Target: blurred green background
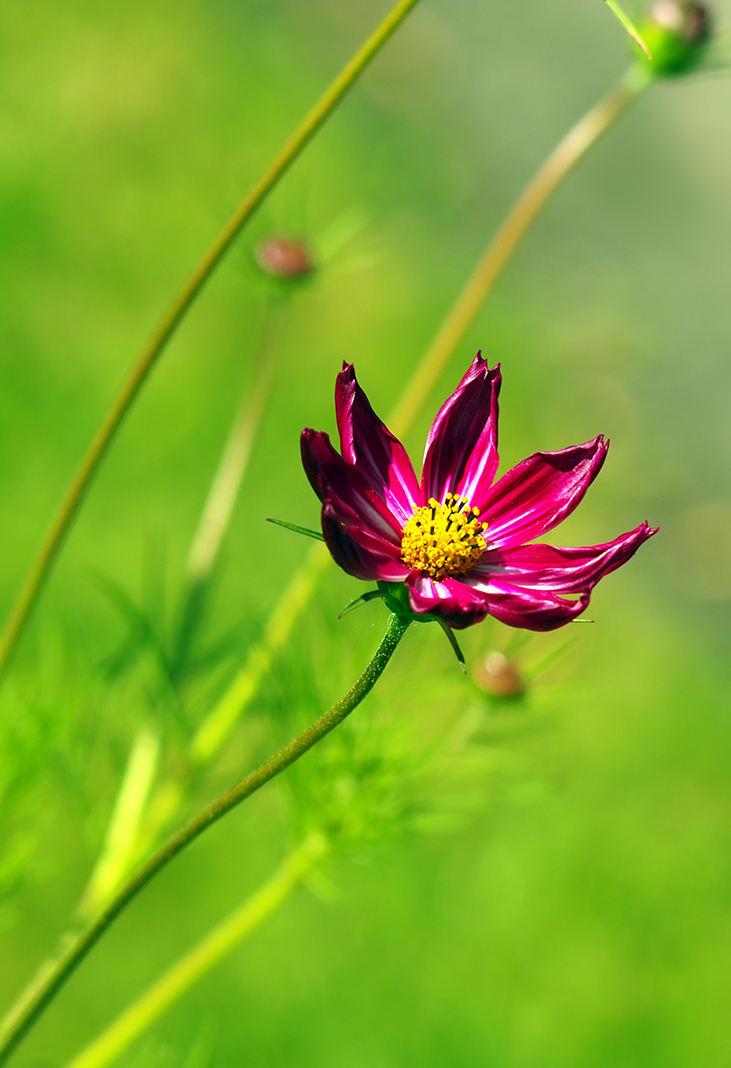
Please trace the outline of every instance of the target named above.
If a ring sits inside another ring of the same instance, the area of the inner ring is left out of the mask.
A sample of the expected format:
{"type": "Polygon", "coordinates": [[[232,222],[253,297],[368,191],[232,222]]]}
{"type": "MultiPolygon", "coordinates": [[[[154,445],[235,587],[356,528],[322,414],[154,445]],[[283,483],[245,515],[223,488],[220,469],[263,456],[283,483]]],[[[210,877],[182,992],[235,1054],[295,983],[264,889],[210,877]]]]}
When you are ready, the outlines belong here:
{"type": "MultiPolygon", "coordinates": [[[[430,417],[477,349],[503,364],[502,469],[538,449],[558,449],[605,432],[613,442],[606,468],[579,510],[554,537],[560,545],[602,542],[648,518],[662,533],[594,594],[590,627],[571,627],[572,644],[524,706],[484,713],[512,721],[498,747],[513,770],[441,836],[404,834],[354,849],[330,871],[331,893],[301,892],[120,1059],[120,1065],[521,1068],[708,1068],[730,1064],[731,746],[728,638],[731,601],[731,318],[731,79],[722,71],[655,86],[569,180],[532,231],[457,354],[407,443],[418,457],[430,417]]],[[[270,232],[291,232],[331,251],[326,267],[290,300],[278,377],[227,544],[209,634],[232,635],[229,653],[192,715],[227,681],[309,546],[262,521],[268,514],[315,526],[318,508],[298,463],[301,426],[333,429],[332,384],[343,357],[353,361],[376,409],[385,415],[510,202],[557,139],[625,70],[628,52],[623,32],[600,0],[425,0],[251,225],[164,357],[102,471],[34,621],[1,702],[0,1002],[8,1004],[67,925],[98,849],[132,737],[154,702],[144,670],[110,680],[104,669],[126,629],[103,586],[106,576],[160,617],[167,615],[210,479],[265,326],[271,290],[251,263],[254,245],[270,232]]],[[[61,494],[138,349],[216,230],[309,105],[388,7],[377,0],[129,0],[121,5],[8,0],[0,8],[1,529],[0,605],[8,607],[61,494]]],[[[172,960],[271,872],[293,835],[288,790],[272,789],[213,830],[152,885],[85,965],[17,1056],[17,1065],[60,1066],[172,960]]],[[[359,584],[332,570],[256,707],[254,741],[242,730],[201,789],[201,802],[272,747],[270,721],[284,705],[332,703],[370,655],[385,619],[377,604],[334,624],[359,584]]],[[[411,631],[379,695],[356,714],[432,718],[438,705],[481,701],[435,627],[411,631]]],[[[471,663],[506,638],[490,621],[463,635],[471,663]]],[[[529,645],[536,660],[565,644],[565,631],[529,645]]],[[[714,4],[721,29],[731,2],[714,4]]]]}

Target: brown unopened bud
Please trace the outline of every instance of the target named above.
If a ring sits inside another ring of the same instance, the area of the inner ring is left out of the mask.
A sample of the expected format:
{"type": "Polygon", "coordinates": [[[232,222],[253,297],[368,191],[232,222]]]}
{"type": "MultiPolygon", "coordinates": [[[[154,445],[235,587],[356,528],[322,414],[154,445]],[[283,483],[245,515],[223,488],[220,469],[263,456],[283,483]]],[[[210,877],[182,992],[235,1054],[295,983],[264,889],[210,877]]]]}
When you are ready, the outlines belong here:
{"type": "Polygon", "coordinates": [[[502,653],[492,652],[484,660],[479,663],[474,672],[475,681],[479,688],[494,697],[501,698],[515,698],[525,694],[526,685],[518,668],[514,661],[508,660],[502,653]]]}
{"type": "Polygon", "coordinates": [[[654,72],[659,76],[673,76],[685,73],[697,65],[701,60],[712,35],[711,19],[706,6],[693,0],[657,0],[652,6],[645,22],[640,28],[642,36],[652,55],[652,59],[647,61],[654,72]]]}
{"type": "Polygon", "coordinates": [[[265,240],[257,248],[255,252],[256,261],[261,269],[269,275],[282,279],[300,279],[311,273],[315,267],[311,254],[304,242],[300,240],[287,237],[274,237],[265,240]]]}

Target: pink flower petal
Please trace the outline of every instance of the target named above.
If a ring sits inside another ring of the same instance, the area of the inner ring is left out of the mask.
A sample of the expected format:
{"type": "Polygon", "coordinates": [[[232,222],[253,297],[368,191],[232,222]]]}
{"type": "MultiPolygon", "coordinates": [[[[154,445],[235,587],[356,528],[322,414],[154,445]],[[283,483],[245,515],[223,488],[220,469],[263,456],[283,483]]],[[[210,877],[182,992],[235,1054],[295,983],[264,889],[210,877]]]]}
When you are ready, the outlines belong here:
{"type": "Polygon", "coordinates": [[[458,580],[449,578],[438,582],[423,574],[416,572],[412,572],[406,580],[411,608],[417,614],[432,613],[438,615],[453,628],[462,629],[482,621],[488,613],[488,599],[479,590],[470,587],[458,580]]]}
{"type": "Polygon", "coordinates": [[[536,631],[546,631],[555,629],[568,623],[583,612],[589,604],[590,594],[584,593],[575,601],[566,600],[551,592],[532,590],[510,585],[506,582],[496,580],[490,584],[489,591],[481,586],[482,593],[486,598],[489,614],[503,623],[513,627],[536,631]]]}
{"type": "Polygon", "coordinates": [[[486,589],[494,579],[534,590],[549,590],[566,594],[588,592],[604,577],[628,561],[642,544],[656,533],[657,529],[643,523],[638,528],[602,545],[580,548],[559,548],[541,544],[536,544],[498,550],[487,550],[469,576],[469,581],[479,589],[486,589]]]}
{"type": "Polygon", "coordinates": [[[484,501],[482,519],[489,524],[485,535],[489,548],[502,548],[518,545],[537,537],[556,526],[573,511],[600,470],[606,456],[608,443],[600,435],[594,441],[558,452],[535,453],[509,471],[494,485],[484,501]]]}
{"type": "Polygon", "coordinates": [[[420,489],[413,467],[404,447],[375,414],[365,393],[357,382],[353,365],[344,363],[342,372],[337,376],[335,396],[337,420],[341,444],[341,453],[345,460],[356,466],[365,479],[403,526],[413,513],[414,509],[422,504],[420,489]]]}
{"type": "Polygon", "coordinates": [[[481,510],[497,470],[498,397],[501,381],[499,365],[491,370],[479,352],[456,390],[440,409],[431,427],[426,446],[421,482],[425,501],[434,496],[441,504],[447,491],[467,497],[470,503],[481,510]]]}
{"type": "Polygon", "coordinates": [[[408,573],[408,569],[400,560],[399,552],[395,547],[385,544],[382,540],[371,535],[356,525],[343,523],[342,516],[326,501],[322,511],[322,530],[327,545],[336,563],[344,570],[355,577],[368,581],[403,581],[408,573]]]}
{"type": "Polygon", "coordinates": [[[402,526],[357,468],[342,458],[333,447],[326,433],[305,429],[301,436],[302,459],[305,470],[311,484],[321,501],[330,503],[336,511],[340,511],[345,519],[356,517],[361,525],[391,544],[400,546],[402,526]]]}

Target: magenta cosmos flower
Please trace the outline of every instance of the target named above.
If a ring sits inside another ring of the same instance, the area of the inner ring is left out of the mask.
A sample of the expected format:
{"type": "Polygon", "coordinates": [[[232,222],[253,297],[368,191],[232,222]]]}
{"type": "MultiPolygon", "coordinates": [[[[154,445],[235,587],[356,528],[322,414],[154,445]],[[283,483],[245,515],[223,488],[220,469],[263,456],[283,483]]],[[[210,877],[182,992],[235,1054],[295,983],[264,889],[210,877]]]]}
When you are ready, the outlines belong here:
{"type": "Polygon", "coordinates": [[[335,450],[326,433],[305,429],[301,440],[304,469],[322,504],[322,534],[336,562],[348,573],[360,579],[377,581],[387,600],[424,619],[436,619],[454,628],[465,628],[491,615],[510,626],[542,631],[560,627],[579,616],[588,606],[592,589],[603,577],[628,561],[643,542],[657,532],[645,523],[610,542],[585,548],[559,548],[543,544],[527,544],[554,528],[575,509],[602,466],[609,446],[602,437],[564,451],[535,453],[495,481],[499,461],[497,449],[499,366],[490,370],[479,352],[459,385],[439,411],[429,431],[420,482],[403,446],[379,419],[357,381],[353,366],[346,363],[337,378],[335,396],[341,455],[335,450]]]}

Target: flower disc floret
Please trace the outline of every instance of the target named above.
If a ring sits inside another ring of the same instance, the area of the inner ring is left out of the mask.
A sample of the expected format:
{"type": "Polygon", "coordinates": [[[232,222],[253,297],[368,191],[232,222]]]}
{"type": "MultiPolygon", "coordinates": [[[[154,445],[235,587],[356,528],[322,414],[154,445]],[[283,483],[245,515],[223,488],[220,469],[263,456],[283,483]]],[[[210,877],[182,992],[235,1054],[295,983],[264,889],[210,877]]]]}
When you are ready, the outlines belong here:
{"type": "Polygon", "coordinates": [[[471,507],[467,498],[447,493],[443,505],[434,498],[430,498],[427,506],[416,508],[404,527],[401,546],[401,558],[408,567],[426,574],[437,581],[466,574],[480,559],[486,548],[486,542],[481,533],[488,525],[479,521],[479,508],[471,507]]]}

